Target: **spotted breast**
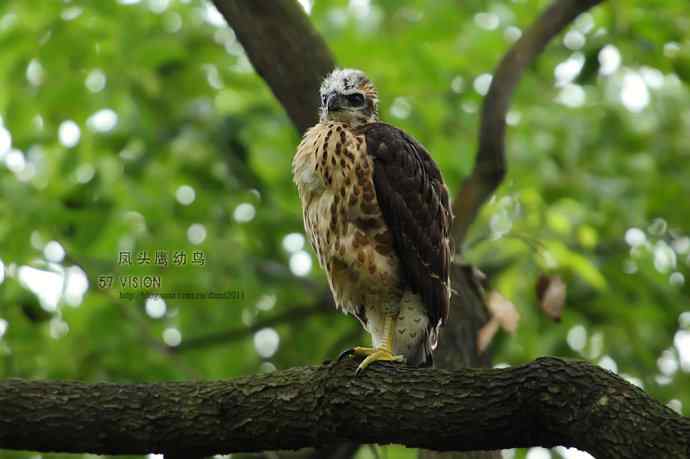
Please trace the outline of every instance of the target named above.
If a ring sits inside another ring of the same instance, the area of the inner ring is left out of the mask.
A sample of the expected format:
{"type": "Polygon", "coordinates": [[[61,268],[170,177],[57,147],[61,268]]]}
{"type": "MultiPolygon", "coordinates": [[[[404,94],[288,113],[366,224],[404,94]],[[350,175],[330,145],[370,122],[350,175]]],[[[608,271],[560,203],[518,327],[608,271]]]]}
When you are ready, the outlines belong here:
{"type": "Polygon", "coordinates": [[[399,261],[395,253],[392,236],[384,221],[376,196],[373,178],[373,159],[367,155],[365,135],[357,135],[344,124],[337,122],[324,122],[316,125],[307,132],[299,146],[293,161],[293,178],[297,186],[304,213],[305,230],[316,252],[321,266],[328,274],[329,284],[337,306],[359,318],[366,327],[366,311],[361,305],[377,305],[399,302],[402,296],[399,261]]]}

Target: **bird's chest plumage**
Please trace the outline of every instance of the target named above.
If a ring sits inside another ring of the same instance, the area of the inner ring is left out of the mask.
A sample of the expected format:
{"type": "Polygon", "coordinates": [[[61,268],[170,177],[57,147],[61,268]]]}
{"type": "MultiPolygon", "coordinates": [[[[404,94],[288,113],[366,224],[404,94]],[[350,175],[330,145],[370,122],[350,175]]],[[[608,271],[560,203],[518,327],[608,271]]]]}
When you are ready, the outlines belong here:
{"type": "Polygon", "coordinates": [[[383,219],[376,196],[373,177],[373,161],[367,154],[365,137],[354,133],[341,123],[329,122],[316,125],[306,133],[293,160],[293,175],[302,203],[305,229],[318,256],[320,264],[326,271],[337,305],[349,311],[373,296],[378,302],[384,296],[399,297],[400,280],[399,263],[394,251],[392,236],[383,219]]]}

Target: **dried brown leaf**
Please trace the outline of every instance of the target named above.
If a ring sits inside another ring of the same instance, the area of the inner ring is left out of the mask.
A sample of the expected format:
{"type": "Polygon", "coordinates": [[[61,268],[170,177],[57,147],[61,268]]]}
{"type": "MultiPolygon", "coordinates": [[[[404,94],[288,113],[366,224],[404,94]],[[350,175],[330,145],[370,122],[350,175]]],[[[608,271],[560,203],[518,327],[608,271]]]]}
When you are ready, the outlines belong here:
{"type": "Polygon", "coordinates": [[[550,276],[542,274],[539,278],[536,285],[536,292],[540,307],[547,317],[555,321],[560,321],[563,310],[565,306],[565,302],[567,291],[567,287],[564,281],[558,276],[550,276]]]}
{"type": "Polygon", "coordinates": [[[477,338],[477,344],[479,353],[484,352],[488,347],[499,328],[500,325],[498,320],[496,318],[492,318],[479,330],[477,338]]]}
{"type": "Polygon", "coordinates": [[[486,302],[492,317],[496,318],[503,329],[509,333],[514,334],[517,328],[520,316],[515,305],[496,290],[493,290],[487,295],[486,302]]]}

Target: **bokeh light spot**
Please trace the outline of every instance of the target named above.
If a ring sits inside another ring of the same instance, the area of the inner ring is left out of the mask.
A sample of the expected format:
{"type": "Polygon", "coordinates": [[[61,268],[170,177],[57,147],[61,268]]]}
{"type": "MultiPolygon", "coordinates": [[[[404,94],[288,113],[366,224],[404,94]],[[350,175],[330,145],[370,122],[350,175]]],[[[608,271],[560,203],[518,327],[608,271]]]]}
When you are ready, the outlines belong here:
{"type": "Polygon", "coordinates": [[[182,335],[178,329],[173,327],[169,327],[164,330],[162,334],[162,338],[166,345],[173,347],[177,346],[181,343],[182,339],[182,335]]]}
{"type": "Polygon", "coordinates": [[[293,254],[292,254],[289,260],[289,266],[292,273],[297,276],[303,277],[309,274],[311,270],[312,266],[312,260],[309,254],[305,250],[301,250],[293,254]]]}
{"type": "Polygon", "coordinates": [[[207,233],[205,226],[197,223],[190,226],[187,231],[187,237],[190,243],[197,245],[201,244],[206,239],[207,233]]]}
{"type": "Polygon", "coordinates": [[[61,123],[58,130],[58,138],[61,144],[68,148],[72,148],[78,144],[81,136],[81,131],[78,125],[74,121],[70,120],[66,120],[61,123]]]}
{"type": "Polygon", "coordinates": [[[188,185],[183,185],[178,187],[176,191],[176,198],[179,203],[183,205],[187,206],[193,203],[196,196],[194,188],[188,185]]]}
{"type": "Polygon", "coordinates": [[[277,332],[272,328],[263,328],[254,334],[254,345],[257,352],[262,358],[270,358],[276,353],[279,347],[280,338],[277,332]]]}
{"type": "Polygon", "coordinates": [[[289,233],[283,238],[282,243],[283,248],[289,253],[293,253],[299,251],[303,249],[305,244],[305,238],[303,234],[299,233],[289,233]]]}
{"type": "Polygon", "coordinates": [[[233,217],[237,222],[241,223],[245,223],[253,220],[256,214],[256,209],[252,204],[248,203],[240,203],[235,209],[233,213],[233,217]]]}
{"type": "Polygon", "coordinates": [[[159,296],[151,296],[146,299],[145,305],[145,310],[148,316],[155,319],[161,318],[166,314],[167,308],[165,301],[159,296]]]}

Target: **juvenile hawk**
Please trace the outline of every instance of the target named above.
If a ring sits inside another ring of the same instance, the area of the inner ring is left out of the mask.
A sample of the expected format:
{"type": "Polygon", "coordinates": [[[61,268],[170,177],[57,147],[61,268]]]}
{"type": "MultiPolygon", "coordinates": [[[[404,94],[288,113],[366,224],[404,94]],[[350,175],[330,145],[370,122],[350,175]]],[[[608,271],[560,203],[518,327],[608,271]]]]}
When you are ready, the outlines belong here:
{"type": "Polygon", "coordinates": [[[437,166],[423,146],[401,130],[377,120],[377,90],[362,71],[351,69],[337,69],[325,78],[320,89],[321,100],[320,121],[305,133],[293,161],[293,176],[302,204],[305,230],[325,272],[337,307],[357,317],[373,338],[373,348],[356,347],[346,352],[367,356],[357,369],[357,373],[375,361],[405,361],[412,365],[431,365],[431,351],[436,347],[439,327],[447,320],[450,289],[449,274],[451,247],[449,232],[452,217],[447,190],[437,166]]]}

